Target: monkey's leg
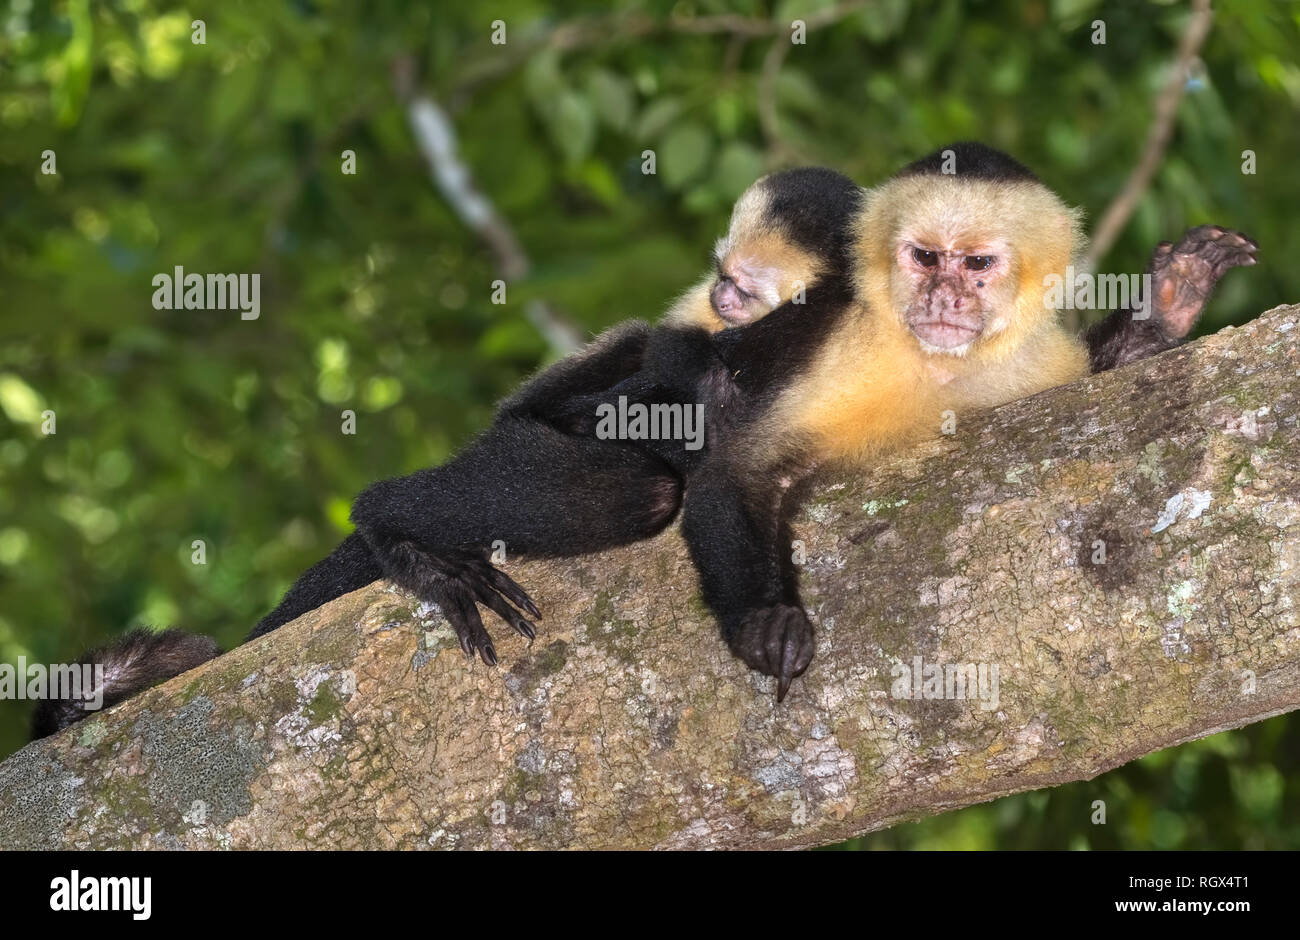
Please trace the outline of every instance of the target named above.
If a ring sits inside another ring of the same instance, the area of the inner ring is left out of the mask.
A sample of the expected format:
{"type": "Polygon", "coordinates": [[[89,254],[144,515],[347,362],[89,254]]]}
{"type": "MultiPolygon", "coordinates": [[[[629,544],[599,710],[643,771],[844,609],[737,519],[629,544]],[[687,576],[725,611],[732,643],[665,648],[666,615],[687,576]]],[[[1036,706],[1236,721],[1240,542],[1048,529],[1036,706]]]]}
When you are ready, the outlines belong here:
{"type": "Polygon", "coordinates": [[[722,449],[710,453],[689,481],[683,514],[683,532],[700,577],[703,597],[719,619],[724,639],[734,654],[756,670],[778,678],[778,702],[784,698],[792,680],[807,669],[814,651],[814,631],[796,592],[797,579],[782,542],[789,534],[781,516],[785,490],[777,470],[737,472],[722,449]]]}
{"type": "MultiPolygon", "coordinates": [[[[530,418],[551,423],[560,423],[573,410],[569,403],[577,396],[591,394],[628,378],[639,368],[650,327],[642,322],[635,321],[610,329],[583,350],[547,368],[522,386],[500,409],[504,419],[530,418]]],[[[246,639],[254,639],[347,592],[358,589],[386,575],[383,567],[359,532],[347,537],[334,552],[299,577],[277,607],[259,622],[246,639]]],[[[480,581],[485,577],[477,561],[466,556],[446,556],[439,564],[444,576],[453,580],[480,581]]],[[[522,598],[528,596],[506,579],[522,598]]]]}
{"type": "Polygon", "coordinates": [[[503,417],[447,465],[372,485],[354,502],[352,518],[386,576],[424,600],[438,604],[457,633],[467,653],[477,651],[487,663],[497,656],[475,606],[482,603],[523,635],[532,635],[532,625],[509,606],[513,604],[536,617],[540,615],[525,592],[487,561],[487,555],[498,541],[508,553],[541,557],[574,555],[601,550],[656,535],[675,516],[681,499],[681,482],[660,460],[624,442],[573,437],[539,422],[503,417]]]}
{"type": "Polygon", "coordinates": [[[1146,319],[1135,319],[1131,310],[1117,311],[1085,331],[1084,338],[1089,348],[1091,369],[1095,373],[1139,360],[1177,346],[1185,339],[1203,310],[1217,282],[1231,267],[1255,265],[1257,244],[1244,234],[1212,225],[1203,225],[1187,231],[1176,245],[1164,241],[1156,247],[1149,266],[1152,288],[1148,299],[1149,315],[1146,319]]]}

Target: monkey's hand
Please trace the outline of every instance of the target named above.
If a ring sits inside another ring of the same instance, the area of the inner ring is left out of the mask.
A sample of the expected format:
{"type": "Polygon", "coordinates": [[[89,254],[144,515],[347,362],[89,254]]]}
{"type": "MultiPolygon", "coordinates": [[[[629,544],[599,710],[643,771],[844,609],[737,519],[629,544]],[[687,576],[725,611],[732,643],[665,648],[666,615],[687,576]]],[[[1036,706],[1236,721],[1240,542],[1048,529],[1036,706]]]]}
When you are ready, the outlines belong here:
{"type": "Polygon", "coordinates": [[[778,679],[778,702],[783,700],[793,679],[803,674],[810,664],[814,650],[814,629],[804,610],[799,606],[780,604],[748,612],[727,640],[732,652],[752,668],[762,673],[774,676],[778,679]]]}
{"type": "Polygon", "coordinates": [[[1258,245],[1243,233],[1212,225],[1203,225],[1188,230],[1176,244],[1161,242],[1153,254],[1150,265],[1152,280],[1151,317],[1170,339],[1181,339],[1189,333],[1203,310],[1217,282],[1231,267],[1255,265],[1258,245]]]}

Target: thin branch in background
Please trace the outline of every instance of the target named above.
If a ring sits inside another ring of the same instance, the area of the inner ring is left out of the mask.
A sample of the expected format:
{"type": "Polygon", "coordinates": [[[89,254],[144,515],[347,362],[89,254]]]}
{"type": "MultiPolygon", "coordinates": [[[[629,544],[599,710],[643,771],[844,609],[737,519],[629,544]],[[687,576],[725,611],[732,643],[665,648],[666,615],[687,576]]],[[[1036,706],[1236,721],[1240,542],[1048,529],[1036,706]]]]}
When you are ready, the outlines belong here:
{"type": "MultiPolygon", "coordinates": [[[[661,32],[731,36],[728,54],[738,56],[743,40],[773,36],[760,79],[759,117],[766,137],[782,159],[798,161],[803,156],[781,137],[774,96],[775,77],[788,52],[790,22],[729,14],[660,20],[636,13],[597,17],[565,23],[494,51],[458,69],[458,79],[446,95],[452,106],[463,105],[475,87],[513,71],[543,48],[562,52],[625,41],[661,32]]],[[[531,264],[510,227],[474,185],[470,172],[458,155],[454,129],[446,111],[429,95],[416,92],[414,60],[404,55],[393,62],[394,85],[406,108],[414,137],[431,170],[434,182],[462,221],[477,232],[492,249],[502,277],[508,281],[525,276],[531,264]]],[[[569,351],[581,344],[581,331],[536,299],[527,303],[525,312],[555,350],[569,351]]],[[[803,18],[806,32],[827,27],[868,6],[872,0],[848,0],[803,18]]]]}
{"type": "MultiPolygon", "coordinates": [[[[393,63],[394,86],[405,107],[414,138],[429,167],[433,181],[457,216],[482,238],[494,255],[498,275],[508,283],[526,277],[531,267],[531,262],[512,229],[487,198],[475,186],[471,172],[459,155],[454,129],[445,111],[430,96],[416,92],[414,60],[402,56],[393,63]]],[[[566,354],[582,345],[582,332],[538,298],[525,303],[524,313],[555,351],[566,354]]]]}
{"type": "Polygon", "coordinates": [[[779,165],[790,165],[816,162],[806,157],[799,148],[782,135],[776,100],[776,82],[781,68],[793,45],[789,40],[778,37],[772,41],[764,57],[758,81],[756,108],[761,130],[768,147],[772,152],[774,162],[779,165]]]}
{"type": "Polygon", "coordinates": [[[1210,0],[1193,0],[1192,13],[1181,38],[1175,66],[1165,87],[1156,101],[1154,117],[1141,158],[1130,174],[1123,188],[1103,213],[1095,228],[1090,247],[1085,254],[1081,266],[1083,270],[1093,271],[1112,246],[1134,211],[1138,202],[1148,187],[1163,157],[1172,134],[1177,109],[1186,87],[1191,68],[1209,32],[1213,16],[1210,0]]]}
{"type": "MultiPolygon", "coordinates": [[[[791,21],[752,18],[736,14],[724,14],[694,17],[673,16],[667,19],[655,19],[640,13],[594,17],[562,24],[511,43],[503,50],[498,47],[471,60],[458,70],[456,81],[447,97],[452,103],[459,103],[479,86],[508,74],[520,67],[542,48],[562,52],[628,41],[659,33],[672,33],[696,35],[726,35],[741,39],[772,37],[789,32],[791,21]]],[[[840,3],[804,17],[806,31],[811,32],[834,24],[870,5],[874,0],[845,0],[840,3]]]]}

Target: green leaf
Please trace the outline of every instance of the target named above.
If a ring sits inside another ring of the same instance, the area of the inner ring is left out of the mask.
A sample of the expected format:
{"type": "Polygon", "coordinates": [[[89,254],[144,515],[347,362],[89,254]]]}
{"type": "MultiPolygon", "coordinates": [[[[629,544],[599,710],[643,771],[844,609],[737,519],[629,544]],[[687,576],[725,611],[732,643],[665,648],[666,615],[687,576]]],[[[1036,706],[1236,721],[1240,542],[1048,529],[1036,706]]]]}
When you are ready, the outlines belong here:
{"type": "Polygon", "coordinates": [[[720,153],[713,172],[713,188],[728,202],[733,201],[764,172],[764,162],[762,153],[745,142],[735,141],[725,145],[720,153]]]}
{"type": "Polygon", "coordinates": [[[585,98],[576,92],[566,91],[559,96],[551,113],[547,115],[547,128],[553,142],[563,155],[566,163],[570,165],[578,164],[589,155],[595,142],[596,124],[595,114],[585,98]]]}
{"type": "Polygon", "coordinates": [[[881,44],[901,31],[906,21],[911,5],[910,0],[878,0],[859,13],[855,18],[860,31],[867,39],[876,44],[881,44]]]}
{"type": "Polygon", "coordinates": [[[537,361],[545,351],[545,345],[533,327],[524,320],[512,317],[496,324],[487,330],[480,338],[477,344],[477,349],[480,354],[490,359],[503,360],[537,361]]]}
{"type": "Polygon", "coordinates": [[[230,74],[224,77],[212,97],[209,112],[209,120],[214,132],[224,132],[251,108],[258,90],[262,83],[263,70],[252,63],[246,61],[240,63],[230,74]]]}
{"type": "Polygon", "coordinates": [[[594,111],[601,121],[617,131],[625,131],[630,127],[635,106],[635,95],[631,82],[605,69],[595,69],[587,76],[586,91],[594,111]]]}
{"type": "Polygon", "coordinates": [[[643,110],[634,135],[640,142],[655,139],[678,117],[683,107],[679,99],[665,96],[652,102],[643,110]]]}
{"type": "Polygon", "coordinates": [[[76,122],[81,112],[90,84],[93,31],[93,24],[89,9],[88,0],[73,0],[68,5],[68,17],[72,31],[71,37],[58,58],[51,87],[51,97],[58,122],[62,125],[70,125],[76,122]]]}
{"type": "Polygon", "coordinates": [[[269,107],[272,114],[282,119],[294,118],[311,113],[313,106],[313,95],[312,82],[305,70],[296,62],[286,61],[277,69],[272,85],[269,101],[269,107]]]}
{"type": "Polygon", "coordinates": [[[779,74],[775,83],[775,91],[778,102],[783,106],[796,111],[813,114],[821,112],[824,108],[824,100],[815,83],[805,72],[794,68],[785,68],[779,74]]]}
{"type": "Polygon", "coordinates": [[[686,123],[676,127],[664,137],[658,152],[658,170],[666,186],[671,189],[681,189],[703,171],[708,163],[713,147],[713,138],[704,127],[696,123],[686,123]]]}

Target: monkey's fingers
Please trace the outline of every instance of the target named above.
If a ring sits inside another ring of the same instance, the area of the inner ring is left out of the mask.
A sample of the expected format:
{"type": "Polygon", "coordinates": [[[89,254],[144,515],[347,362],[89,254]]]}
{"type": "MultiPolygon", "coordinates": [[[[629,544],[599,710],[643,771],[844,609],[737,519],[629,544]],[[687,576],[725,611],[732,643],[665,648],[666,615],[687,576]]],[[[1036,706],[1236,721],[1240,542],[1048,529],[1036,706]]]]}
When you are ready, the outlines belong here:
{"type": "Polygon", "coordinates": [[[493,590],[504,596],[514,604],[535,618],[543,620],[543,614],[527,593],[512,579],[499,569],[489,563],[484,562],[485,569],[484,574],[488,584],[493,590]]]}
{"type": "Polygon", "coordinates": [[[787,625],[780,647],[780,659],[776,675],[778,679],[778,704],[784,700],[793,679],[803,674],[810,664],[814,649],[814,632],[811,624],[802,610],[797,610],[798,618],[787,618],[787,625]]]}
{"type": "Polygon", "coordinates": [[[542,619],[542,613],[526,592],[514,581],[484,558],[471,552],[439,558],[440,569],[444,576],[451,580],[466,584],[475,592],[483,591],[502,595],[512,603],[537,619],[542,619]]]}
{"type": "Polygon", "coordinates": [[[532,642],[536,635],[533,625],[508,604],[494,591],[477,585],[474,592],[478,602],[489,608],[517,632],[532,642]]]}
{"type": "Polygon", "coordinates": [[[1217,282],[1231,267],[1255,265],[1258,244],[1242,233],[1214,225],[1203,225],[1187,230],[1175,246],[1165,242],[1158,246],[1152,258],[1153,298],[1154,315],[1166,334],[1172,338],[1181,338],[1189,333],[1203,310],[1217,282]]]}
{"type": "Polygon", "coordinates": [[[477,651],[486,665],[496,665],[498,661],[491,638],[484,627],[476,605],[474,595],[462,585],[449,582],[435,592],[435,600],[458,637],[462,649],[471,659],[477,651]]]}

